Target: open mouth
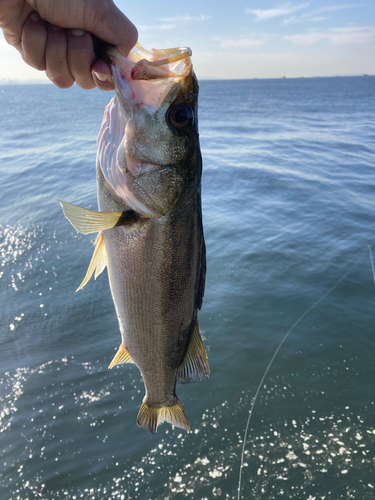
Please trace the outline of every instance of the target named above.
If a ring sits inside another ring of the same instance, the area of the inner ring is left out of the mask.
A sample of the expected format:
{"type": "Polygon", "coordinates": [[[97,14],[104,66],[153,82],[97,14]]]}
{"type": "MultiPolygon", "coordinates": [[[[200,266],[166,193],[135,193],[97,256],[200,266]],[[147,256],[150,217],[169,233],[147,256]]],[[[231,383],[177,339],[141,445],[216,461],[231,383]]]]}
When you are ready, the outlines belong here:
{"type": "Polygon", "coordinates": [[[190,57],[191,55],[191,50],[185,47],[161,50],[153,49],[149,52],[137,44],[125,60],[113,46],[108,51],[108,55],[111,61],[112,73],[118,91],[127,102],[130,108],[137,107],[153,108],[154,111],[158,109],[166,96],[177,81],[186,77],[191,73],[192,65],[190,57]]]}

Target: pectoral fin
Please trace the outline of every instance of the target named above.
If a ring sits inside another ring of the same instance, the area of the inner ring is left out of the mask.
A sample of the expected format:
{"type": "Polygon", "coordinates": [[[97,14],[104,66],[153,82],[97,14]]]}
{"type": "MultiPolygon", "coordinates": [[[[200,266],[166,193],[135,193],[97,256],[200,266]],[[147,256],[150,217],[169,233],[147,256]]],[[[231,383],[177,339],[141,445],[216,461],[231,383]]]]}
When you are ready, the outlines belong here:
{"type": "Polygon", "coordinates": [[[203,377],[203,372],[207,379],[210,373],[206,350],[203,343],[200,333],[200,329],[197,321],[196,320],[191,339],[187,351],[181,364],[178,369],[176,377],[177,382],[182,383],[187,383],[201,381],[203,377]]]}
{"type": "Polygon", "coordinates": [[[151,407],[144,401],[138,414],[137,421],[138,426],[148,430],[152,434],[156,433],[158,427],[162,422],[167,422],[177,427],[190,431],[190,425],[178,399],[176,397],[176,403],[172,406],[156,408],[151,407]]]}
{"type": "Polygon", "coordinates": [[[96,238],[95,243],[95,247],[94,252],[87,271],[84,279],[76,291],[82,289],[90,279],[95,270],[95,280],[105,268],[107,264],[107,256],[105,244],[105,239],[103,233],[99,232],[96,238]]]}
{"type": "Polygon", "coordinates": [[[123,216],[123,212],[100,212],[87,209],[81,207],[70,203],[58,200],[62,208],[65,216],[77,231],[84,234],[88,234],[98,232],[107,229],[109,229],[119,224],[123,216]]]}
{"type": "Polygon", "coordinates": [[[124,345],[121,345],[118,350],[116,354],[110,364],[108,368],[111,369],[118,364],[125,363],[134,363],[134,362],[130,354],[127,349],[124,345]]]}

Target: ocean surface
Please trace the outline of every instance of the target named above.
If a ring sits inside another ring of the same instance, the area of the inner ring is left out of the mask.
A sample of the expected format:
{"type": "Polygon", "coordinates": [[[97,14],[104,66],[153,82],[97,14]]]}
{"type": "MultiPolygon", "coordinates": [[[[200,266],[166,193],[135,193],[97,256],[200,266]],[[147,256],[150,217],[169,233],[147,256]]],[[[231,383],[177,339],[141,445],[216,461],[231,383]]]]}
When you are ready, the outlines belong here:
{"type": "Polygon", "coordinates": [[[75,292],[86,271],[93,249],[94,236],[79,235],[63,216],[57,198],[96,210],[95,156],[96,140],[105,107],[112,95],[95,90],[86,92],[76,87],[62,91],[50,85],[1,86],[0,95],[0,500],[68,499],[117,500],[228,499],[369,500],[375,498],[375,160],[375,77],[364,77],[201,82],[199,125],[204,162],[203,208],[208,264],[206,294],[199,318],[212,372],[209,380],[176,388],[192,428],[191,434],[164,424],[154,436],[137,427],[136,418],[145,390],[137,367],[126,365],[106,369],[121,341],[106,272],[79,292],[75,292]],[[240,492],[239,479],[242,450],[243,458],[240,492]],[[249,422],[249,412],[257,394],[249,422]]]}

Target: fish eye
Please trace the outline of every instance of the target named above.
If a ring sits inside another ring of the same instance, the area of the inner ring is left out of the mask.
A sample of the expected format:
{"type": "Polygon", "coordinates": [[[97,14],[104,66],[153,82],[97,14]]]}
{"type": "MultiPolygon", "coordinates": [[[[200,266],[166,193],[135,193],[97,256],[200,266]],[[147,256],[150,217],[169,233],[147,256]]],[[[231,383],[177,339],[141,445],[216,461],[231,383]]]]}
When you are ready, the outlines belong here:
{"type": "Polygon", "coordinates": [[[167,113],[167,121],[171,125],[176,129],[180,131],[186,131],[191,127],[194,122],[194,112],[190,105],[186,103],[181,101],[173,104],[169,109],[167,113]]]}

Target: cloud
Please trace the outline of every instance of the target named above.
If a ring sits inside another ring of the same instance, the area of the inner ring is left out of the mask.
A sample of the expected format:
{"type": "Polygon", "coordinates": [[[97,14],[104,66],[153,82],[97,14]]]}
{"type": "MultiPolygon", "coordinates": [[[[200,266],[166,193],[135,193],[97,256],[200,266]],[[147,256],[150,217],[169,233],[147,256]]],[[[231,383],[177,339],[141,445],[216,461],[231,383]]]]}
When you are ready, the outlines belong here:
{"type": "Polygon", "coordinates": [[[340,5],[335,5],[323,7],[316,9],[315,9],[310,13],[317,14],[317,13],[330,12],[349,8],[355,8],[362,7],[362,5],[358,4],[338,4],[340,5]]]}
{"type": "Polygon", "coordinates": [[[312,45],[323,40],[327,40],[336,45],[347,44],[363,44],[375,42],[375,26],[368,27],[357,27],[333,28],[324,32],[314,32],[284,36],[284,39],[296,44],[308,46],[308,45],[312,45]]]}
{"type": "Polygon", "coordinates": [[[286,25],[287,24],[294,24],[304,22],[318,22],[327,20],[330,17],[326,16],[310,16],[312,17],[305,15],[301,16],[292,16],[289,18],[284,20],[282,24],[286,25]]]}
{"type": "Polygon", "coordinates": [[[302,14],[298,16],[292,16],[289,18],[284,20],[282,24],[291,24],[303,22],[313,22],[326,20],[330,18],[326,16],[320,16],[320,14],[351,8],[357,8],[362,6],[358,4],[357,5],[353,4],[339,4],[335,5],[318,8],[302,14]]]}
{"type": "Polygon", "coordinates": [[[226,49],[231,48],[231,49],[236,48],[244,48],[252,46],[258,46],[263,44],[267,40],[268,36],[266,33],[262,35],[249,35],[240,37],[236,39],[232,39],[225,37],[218,36],[213,38],[216,41],[220,42],[221,47],[226,49]]]}
{"type": "Polygon", "coordinates": [[[137,28],[140,33],[146,33],[163,30],[170,30],[175,28],[176,26],[173,24],[165,24],[161,25],[137,25],[137,28]]]}
{"type": "Polygon", "coordinates": [[[257,20],[263,20],[281,16],[287,15],[297,11],[306,8],[311,4],[309,2],[293,6],[292,4],[288,3],[272,9],[268,9],[264,10],[260,9],[251,9],[247,8],[246,11],[248,14],[252,14],[256,16],[257,20]]]}
{"type": "Polygon", "coordinates": [[[212,18],[212,16],[202,14],[198,16],[191,16],[187,15],[181,16],[177,16],[165,18],[160,18],[160,20],[167,23],[182,24],[186,24],[193,21],[196,22],[200,22],[205,21],[212,18]]]}
{"type": "Polygon", "coordinates": [[[191,22],[200,22],[205,21],[211,18],[212,16],[202,14],[198,16],[191,16],[187,15],[183,16],[177,16],[158,19],[165,24],[147,25],[138,25],[137,27],[140,33],[144,34],[154,32],[176,29],[182,25],[185,25],[191,22]]]}

